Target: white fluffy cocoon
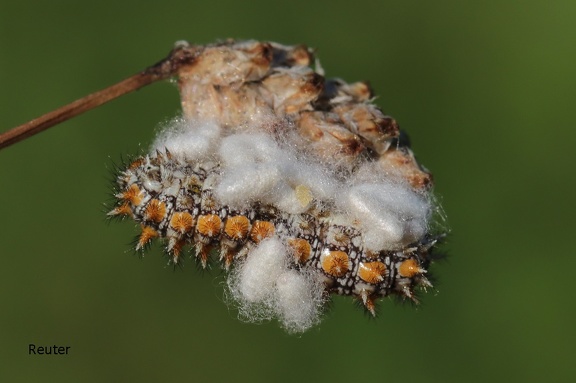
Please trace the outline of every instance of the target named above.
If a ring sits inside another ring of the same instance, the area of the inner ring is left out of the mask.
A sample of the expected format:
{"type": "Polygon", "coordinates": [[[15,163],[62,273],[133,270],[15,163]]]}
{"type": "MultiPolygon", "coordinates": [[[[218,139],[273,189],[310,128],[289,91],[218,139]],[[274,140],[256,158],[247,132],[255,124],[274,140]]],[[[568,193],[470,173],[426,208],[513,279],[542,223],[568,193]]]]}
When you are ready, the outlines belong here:
{"type": "Polygon", "coordinates": [[[297,190],[304,188],[309,191],[310,195],[318,200],[332,200],[340,186],[334,175],[324,167],[288,147],[281,147],[269,135],[261,133],[241,133],[225,137],[222,141],[218,153],[224,167],[223,177],[215,192],[216,197],[223,203],[231,206],[246,207],[257,201],[274,205],[280,209],[292,214],[304,213],[309,207],[310,200],[299,197],[297,190]]]}
{"type": "Polygon", "coordinates": [[[240,317],[245,320],[253,322],[277,318],[290,333],[303,332],[318,322],[323,304],[323,286],[315,272],[304,270],[297,271],[288,268],[288,250],[278,237],[273,237],[264,240],[248,253],[246,260],[237,266],[228,278],[228,286],[232,296],[239,306],[240,317]]]}
{"type": "Polygon", "coordinates": [[[303,332],[319,322],[321,310],[324,302],[324,288],[317,273],[310,270],[301,271],[291,270],[287,270],[278,277],[276,284],[276,310],[279,318],[286,329],[290,332],[303,332]]]}
{"type": "Polygon", "coordinates": [[[258,303],[273,299],[271,296],[274,292],[276,281],[281,274],[287,269],[287,250],[278,238],[271,238],[263,241],[256,247],[250,251],[246,260],[239,270],[239,280],[238,291],[240,298],[248,303],[258,303]]]}
{"type": "Polygon", "coordinates": [[[401,249],[423,237],[428,229],[428,224],[431,208],[429,199],[415,192],[406,185],[389,182],[379,182],[381,183],[355,185],[350,188],[345,198],[342,202],[349,212],[359,221],[364,233],[364,245],[373,251],[401,249]]]}

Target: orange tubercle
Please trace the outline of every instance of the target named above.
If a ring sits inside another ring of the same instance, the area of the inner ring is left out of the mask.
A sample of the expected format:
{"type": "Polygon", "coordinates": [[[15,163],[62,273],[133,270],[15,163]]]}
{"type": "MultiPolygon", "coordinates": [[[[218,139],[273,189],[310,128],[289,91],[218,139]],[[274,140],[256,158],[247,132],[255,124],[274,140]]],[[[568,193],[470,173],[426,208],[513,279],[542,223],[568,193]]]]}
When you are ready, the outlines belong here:
{"type": "Polygon", "coordinates": [[[326,273],[331,275],[335,277],[342,277],[348,272],[350,265],[349,257],[345,252],[341,251],[325,251],[321,256],[321,265],[323,269],[326,273]]]}
{"type": "Polygon", "coordinates": [[[196,256],[200,261],[203,268],[205,269],[207,265],[207,261],[213,246],[202,243],[198,243],[196,246],[196,256]]]}
{"type": "Polygon", "coordinates": [[[144,158],[141,157],[130,163],[130,164],[127,168],[132,170],[137,168],[143,164],[144,162],[144,158]]]}
{"type": "Polygon", "coordinates": [[[293,238],[288,240],[288,244],[292,247],[296,261],[302,264],[306,262],[310,258],[311,252],[311,246],[308,241],[300,238],[293,238]]]}
{"type": "Polygon", "coordinates": [[[194,220],[191,214],[187,212],[177,212],[172,215],[170,222],[170,226],[176,231],[183,234],[192,230],[194,224],[194,220]]]}
{"type": "Polygon", "coordinates": [[[248,218],[244,216],[240,215],[238,216],[229,217],[226,221],[224,230],[227,236],[234,240],[242,240],[247,237],[250,226],[248,218]]]}
{"type": "Polygon", "coordinates": [[[128,189],[119,195],[119,197],[126,201],[130,202],[132,205],[137,206],[141,204],[142,203],[143,195],[139,188],[136,184],[132,184],[128,189]]]}
{"type": "Polygon", "coordinates": [[[421,274],[425,272],[425,270],[423,270],[415,259],[410,258],[402,262],[398,268],[398,271],[400,275],[404,277],[411,278],[418,274],[421,274]]]}
{"type": "Polygon", "coordinates": [[[374,317],[376,316],[375,305],[375,301],[374,296],[370,294],[366,291],[362,291],[360,295],[360,297],[364,306],[374,317]]]}
{"type": "Polygon", "coordinates": [[[267,221],[255,221],[254,225],[253,225],[250,233],[250,237],[254,243],[258,243],[264,239],[273,235],[275,231],[275,227],[271,222],[267,221]]]}
{"type": "Polygon", "coordinates": [[[217,236],[220,234],[222,222],[219,216],[212,214],[207,215],[202,215],[198,217],[198,222],[196,228],[197,232],[207,237],[212,238],[217,236]]]}
{"type": "Polygon", "coordinates": [[[142,226],[142,232],[139,238],[138,242],[136,246],[136,250],[139,250],[143,248],[153,239],[159,236],[158,232],[154,229],[152,227],[146,226],[142,226]]]}
{"type": "Polygon", "coordinates": [[[132,214],[132,210],[129,203],[125,201],[122,205],[115,208],[113,210],[108,213],[108,215],[112,216],[117,215],[128,215],[128,216],[132,214]]]}
{"type": "Polygon", "coordinates": [[[165,203],[160,201],[157,199],[152,199],[146,207],[144,215],[144,218],[148,221],[159,223],[163,220],[166,214],[166,207],[165,203]]]}
{"type": "Polygon", "coordinates": [[[383,280],[386,273],[386,268],[385,264],[381,262],[376,261],[374,262],[361,262],[359,266],[358,274],[360,278],[366,282],[373,284],[377,284],[383,280]]]}
{"type": "Polygon", "coordinates": [[[172,254],[172,260],[174,264],[178,264],[180,256],[181,256],[183,245],[184,247],[185,241],[183,240],[178,240],[170,250],[171,256],[172,254]]]}

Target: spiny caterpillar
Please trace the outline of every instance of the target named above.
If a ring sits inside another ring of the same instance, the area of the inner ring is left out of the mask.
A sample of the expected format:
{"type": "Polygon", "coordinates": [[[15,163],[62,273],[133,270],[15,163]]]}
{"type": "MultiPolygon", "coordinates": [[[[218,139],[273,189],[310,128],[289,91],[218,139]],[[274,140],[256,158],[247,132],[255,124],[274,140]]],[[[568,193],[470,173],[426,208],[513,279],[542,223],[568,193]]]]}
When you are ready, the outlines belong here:
{"type": "Polygon", "coordinates": [[[132,217],[142,228],[134,249],[142,251],[156,238],[162,239],[171,263],[180,264],[188,252],[205,268],[211,255],[216,255],[226,271],[230,294],[239,305],[241,316],[250,320],[277,318],[289,332],[302,332],[316,323],[330,294],[355,296],[371,314],[375,314],[375,300],[394,294],[417,302],[414,289],[432,287],[426,276],[439,235],[431,233],[431,220],[435,208],[431,192],[432,180],[430,174],[418,164],[394,120],[372,104],[372,94],[366,83],[348,84],[341,80],[326,80],[317,60],[312,70],[312,50],[302,46],[293,47],[272,43],[228,41],[208,46],[192,46],[182,43],[176,48],[186,51],[190,61],[177,72],[184,115],[168,124],[152,146],[150,153],[133,160],[117,173],[116,205],[108,214],[114,217],[132,217]]]}

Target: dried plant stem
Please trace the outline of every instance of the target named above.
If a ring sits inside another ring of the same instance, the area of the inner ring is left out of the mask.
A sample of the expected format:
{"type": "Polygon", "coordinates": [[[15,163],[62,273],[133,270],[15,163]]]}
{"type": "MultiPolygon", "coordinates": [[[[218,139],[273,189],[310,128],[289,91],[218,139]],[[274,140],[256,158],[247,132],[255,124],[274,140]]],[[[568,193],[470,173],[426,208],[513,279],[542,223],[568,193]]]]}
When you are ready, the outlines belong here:
{"type": "Polygon", "coordinates": [[[0,149],[4,148],[34,135],[40,132],[105,103],[123,95],[136,90],[151,83],[174,76],[182,66],[192,64],[197,54],[197,49],[189,46],[179,46],[169,53],[168,57],[143,71],[107,88],[91,94],[59,108],[19,126],[0,134],[0,149]]]}
{"type": "Polygon", "coordinates": [[[105,103],[113,99],[151,83],[157,79],[143,73],[139,73],[114,85],[84,97],[50,112],[40,117],[5,132],[0,135],[0,149],[30,137],[33,135],[105,103]]]}

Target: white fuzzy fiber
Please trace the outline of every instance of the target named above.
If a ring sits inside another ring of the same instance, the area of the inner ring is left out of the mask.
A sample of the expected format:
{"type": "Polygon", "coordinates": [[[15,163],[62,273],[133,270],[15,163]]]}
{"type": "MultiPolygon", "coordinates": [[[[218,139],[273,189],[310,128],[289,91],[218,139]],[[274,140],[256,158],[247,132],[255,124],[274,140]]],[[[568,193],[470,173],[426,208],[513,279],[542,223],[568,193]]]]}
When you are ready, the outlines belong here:
{"type": "Polygon", "coordinates": [[[374,184],[363,184],[352,186],[349,191],[345,203],[352,215],[357,218],[364,230],[364,243],[367,248],[375,251],[400,249],[416,241],[424,236],[428,228],[428,221],[431,209],[429,200],[415,192],[405,185],[388,182],[381,182],[374,184]]]}
{"type": "Polygon", "coordinates": [[[251,322],[255,322],[277,318],[286,330],[293,333],[302,332],[308,329],[319,321],[323,300],[323,287],[317,275],[310,271],[296,271],[288,268],[288,251],[280,239],[274,237],[266,239],[248,253],[246,260],[237,266],[232,272],[228,279],[228,287],[231,294],[238,305],[241,319],[251,322]]]}
{"type": "Polygon", "coordinates": [[[323,287],[316,273],[292,270],[288,270],[280,275],[277,280],[276,285],[277,308],[278,316],[284,327],[290,332],[303,332],[319,322],[323,300],[323,287]]]}
{"type": "Polygon", "coordinates": [[[249,252],[247,259],[240,269],[238,291],[243,300],[249,303],[258,303],[267,301],[274,292],[276,281],[282,272],[286,271],[287,254],[287,250],[280,240],[276,238],[269,238],[264,240],[256,247],[249,252]]]}
{"type": "Polygon", "coordinates": [[[192,121],[181,118],[171,120],[155,140],[152,146],[152,152],[158,150],[163,152],[166,147],[173,155],[181,156],[188,160],[193,161],[203,159],[213,154],[214,148],[219,146],[221,131],[220,127],[215,123],[207,121],[192,121]]]}
{"type": "Polygon", "coordinates": [[[281,147],[268,135],[261,133],[242,133],[231,135],[223,139],[218,153],[223,165],[223,175],[220,183],[215,190],[215,195],[222,203],[240,208],[246,208],[256,201],[276,206],[282,210],[292,214],[304,213],[309,207],[309,203],[303,203],[296,191],[298,187],[304,187],[310,191],[312,197],[321,200],[329,200],[333,199],[340,185],[333,174],[325,168],[306,157],[300,158],[301,154],[287,147],[281,147]]]}

